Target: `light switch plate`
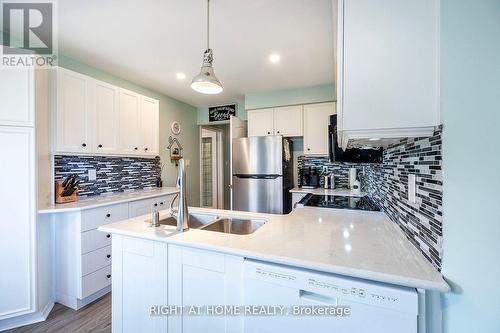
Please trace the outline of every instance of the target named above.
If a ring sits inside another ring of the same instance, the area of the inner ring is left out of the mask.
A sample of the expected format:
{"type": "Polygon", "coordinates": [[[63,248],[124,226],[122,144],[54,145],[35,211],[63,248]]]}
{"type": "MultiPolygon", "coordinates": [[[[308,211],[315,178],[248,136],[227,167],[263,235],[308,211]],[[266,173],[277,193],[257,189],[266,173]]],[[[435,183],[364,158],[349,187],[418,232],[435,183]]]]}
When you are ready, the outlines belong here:
{"type": "Polygon", "coordinates": [[[408,200],[413,203],[417,202],[416,201],[416,178],[415,174],[409,174],[408,177],[408,200]]]}
{"type": "Polygon", "coordinates": [[[88,179],[89,181],[93,181],[96,180],[96,169],[88,169],[88,179]]]}

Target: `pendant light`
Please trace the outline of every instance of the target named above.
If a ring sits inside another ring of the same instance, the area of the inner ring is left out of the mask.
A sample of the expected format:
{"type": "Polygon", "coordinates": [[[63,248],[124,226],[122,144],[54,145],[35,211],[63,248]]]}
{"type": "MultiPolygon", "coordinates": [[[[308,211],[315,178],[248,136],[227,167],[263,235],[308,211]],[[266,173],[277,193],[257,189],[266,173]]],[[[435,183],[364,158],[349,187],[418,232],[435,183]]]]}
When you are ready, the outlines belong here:
{"type": "Polygon", "coordinates": [[[196,91],[205,94],[217,94],[223,91],[222,85],[215,75],[213,67],[213,53],[209,46],[209,5],[210,0],[207,0],[207,48],[204,52],[203,59],[203,64],[200,73],[194,77],[191,84],[191,88],[196,91]]]}

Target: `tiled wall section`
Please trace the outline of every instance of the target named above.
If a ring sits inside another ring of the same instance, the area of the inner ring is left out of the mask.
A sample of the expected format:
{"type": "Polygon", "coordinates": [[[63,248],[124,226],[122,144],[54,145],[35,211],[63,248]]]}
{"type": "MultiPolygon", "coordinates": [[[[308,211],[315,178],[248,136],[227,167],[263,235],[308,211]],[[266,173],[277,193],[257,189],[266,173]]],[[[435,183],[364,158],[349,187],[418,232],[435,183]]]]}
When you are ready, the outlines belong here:
{"type": "MultiPolygon", "coordinates": [[[[310,167],[318,172],[321,176],[323,172],[323,167],[327,168],[326,174],[335,173],[335,188],[348,188],[348,172],[351,167],[357,167],[359,175],[363,185],[368,184],[364,180],[363,174],[362,173],[364,169],[366,173],[367,168],[371,168],[373,166],[370,164],[348,163],[342,163],[336,162],[330,163],[328,157],[315,156],[311,157],[307,156],[298,156],[297,162],[298,168],[298,172],[300,173],[300,169],[306,167],[310,167]]],[[[324,182],[322,177],[320,177],[320,186],[323,187],[324,182]]],[[[299,175],[299,186],[300,184],[300,174],[299,175]]],[[[368,189],[364,188],[365,192],[368,189]]]]}
{"type": "MultiPolygon", "coordinates": [[[[357,165],[359,170],[364,169],[365,173],[362,177],[364,191],[368,192],[371,198],[384,210],[391,220],[398,224],[410,240],[437,269],[441,269],[442,249],[442,206],[443,184],[441,165],[442,161],[441,136],[443,127],[439,127],[431,138],[424,138],[404,139],[400,143],[391,146],[384,150],[383,164],[375,164],[357,165]],[[408,174],[416,174],[416,203],[408,202],[408,174]]],[[[352,165],[341,163],[329,164],[327,158],[322,159],[318,158],[300,157],[299,162],[303,165],[316,164],[320,169],[323,164],[328,166],[332,170],[336,170],[338,183],[337,187],[347,185],[347,170],[352,165]]]]}
{"type": "Polygon", "coordinates": [[[116,157],[88,156],[59,156],[54,156],[55,180],[61,180],[70,174],[77,174],[80,181],[80,189],[78,193],[79,196],[90,196],[116,192],[123,192],[128,190],[150,188],[155,187],[157,178],[160,174],[160,158],[158,157],[152,159],[142,158],[116,157]],[[88,169],[96,169],[97,175],[96,181],[88,181],[88,169]]]}

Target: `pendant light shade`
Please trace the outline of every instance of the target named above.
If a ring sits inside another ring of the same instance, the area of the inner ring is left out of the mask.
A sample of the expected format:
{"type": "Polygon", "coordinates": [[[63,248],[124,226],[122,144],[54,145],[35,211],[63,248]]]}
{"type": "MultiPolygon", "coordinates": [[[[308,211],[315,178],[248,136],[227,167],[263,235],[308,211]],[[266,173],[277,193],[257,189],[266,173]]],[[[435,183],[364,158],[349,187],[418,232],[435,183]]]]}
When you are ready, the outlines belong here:
{"type": "Polygon", "coordinates": [[[209,4],[210,0],[207,0],[207,48],[204,53],[203,58],[203,64],[200,73],[194,77],[191,84],[191,88],[196,91],[205,94],[217,94],[223,91],[222,85],[215,75],[213,67],[213,52],[209,45],[209,4]]]}
{"type": "Polygon", "coordinates": [[[214,70],[212,64],[213,58],[212,49],[207,49],[204,53],[204,60],[199,74],[193,78],[191,85],[192,89],[198,92],[206,94],[217,94],[223,91],[222,85],[215,75],[214,70]]]}

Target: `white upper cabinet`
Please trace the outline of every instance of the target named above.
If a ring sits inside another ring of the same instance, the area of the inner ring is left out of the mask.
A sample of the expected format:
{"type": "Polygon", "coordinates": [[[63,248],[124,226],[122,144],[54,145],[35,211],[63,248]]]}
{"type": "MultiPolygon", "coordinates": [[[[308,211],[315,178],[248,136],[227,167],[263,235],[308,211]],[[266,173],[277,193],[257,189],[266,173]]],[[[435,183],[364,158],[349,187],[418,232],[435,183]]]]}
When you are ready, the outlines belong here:
{"type": "Polygon", "coordinates": [[[148,97],[142,96],[140,105],[141,111],[141,120],[140,124],[141,128],[141,143],[140,149],[142,149],[142,153],[157,155],[159,154],[159,101],[148,97]]]}
{"type": "Polygon", "coordinates": [[[119,141],[119,150],[128,154],[139,154],[140,138],[140,95],[134,92],[123,89],[120,89],[120,97],[119,126],[120,130],[119,141]]]}
{"type": "Polygon", "coordinates": [[[263,136],[274,135],[274,114],[272,108],[267,108],[269,109],[250,110],[247,112],[248,128],[248,136],[263,136]]]}
{"type": "Polygon", "coordinates": [[[439,27],[439,0],[384,0],[380,1],[366,0],[339,0],[338,39],[338,69],[337,100],[339,137],[345,146],[347,140],[369,138],[389,138],[433,135],[433,127],[439,124],[439,71],[438,67],[439,27]]]}
{"type": "Polygon", "coordinates": [[[23,126],[34,126],[34,77],[32,69],[4,69],[0,76],[0,125],[23,126]]]}
{"type": "Polygon", "coordinates": [[[96,81],[93,94],[94,98],[93,104],[95,109],[94,135],[93,146],[94,151],[98,153],[114,153],[118,152],[119,128],[119,89],[112,85],[102,82],[96,81]]]}
{"type": "Polygon", "coordinates": [[[132,91],[121,88],[63,68],[57,68],[54,83],[56,94],[55,112],[56,116],[54,133],[55,139],[54,153],[67,154],[77,154],[122,155],[155,156],[159,154],[159,101],[142,95],[132,91]]]}
{"type": "Polygon", "coordinates": [[[335,103],[332,102],[328,103],[310,104],[304,106],[304,155],[328,155],[328,133],[329,117],[335,113],[335,103]]]}
{"type": "Polygon", "coordinates": [[[297,106],[291,106],[274,108],[274,135],[281,135],[287,137],[298,137],[303,135],[303,108],[302,104],[297,106]]]}
{"type": "Polygon", "coordinates": [[[93,148],[90,141],[89,128],[90,117],[89,110],[89,98],[90,100],[89,87],[92,81],[89,77],[67,70],[61,69],[57,71],[57,89],[56,128],[57,133],[56,138],[56,152],[90,153],[93,148]]]}
{"type": "Polygon", "coordinates": [[[271,108],[252,110],[247,111],[248,125],[248,136],[257,136],[280,135],[287,137],[303,136],[302,105],[297,106],[291,106],[271,108]]]}

